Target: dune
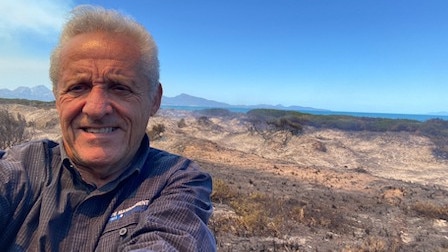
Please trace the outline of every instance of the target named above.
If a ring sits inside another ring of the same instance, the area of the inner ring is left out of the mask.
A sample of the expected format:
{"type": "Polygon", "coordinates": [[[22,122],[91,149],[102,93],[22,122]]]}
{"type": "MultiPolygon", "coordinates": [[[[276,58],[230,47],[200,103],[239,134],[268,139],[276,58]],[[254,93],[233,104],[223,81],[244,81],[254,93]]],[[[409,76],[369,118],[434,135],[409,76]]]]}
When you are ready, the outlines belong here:
{"type": "MultiPolygon", "coordinates": [[[[214,177],[213,199],[215,210],[210,226],[215,233],[219,251],[442,251],[448,249],[448,160],[434,154],[435,144],[432,139],[415,133],[402,131],[392,132],[348,131],[333,129],[320,129],[306,125],[299,134],[286,130],[258,129],[246,114],[232,113],[206,113],[176,110],[162,110],[151,119],[147,129],[152,138],[151,145],[193,159],[214,177]]],[[[29,126],[27,130],[29,139],[51,138],[56,139],[60,137],[56,111],[51,108],[44,109],[14,104],[1,104],[0,109],[24,115],[29,126]]]]}

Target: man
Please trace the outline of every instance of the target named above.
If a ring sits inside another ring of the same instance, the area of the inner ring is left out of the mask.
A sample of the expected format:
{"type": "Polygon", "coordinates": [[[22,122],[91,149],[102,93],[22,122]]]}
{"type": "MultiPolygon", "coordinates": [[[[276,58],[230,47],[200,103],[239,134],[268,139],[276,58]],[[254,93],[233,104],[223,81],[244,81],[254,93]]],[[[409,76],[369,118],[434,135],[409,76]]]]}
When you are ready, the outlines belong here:
{"type": "Polygon", "coordinates": [[[92,6],[80,6],[72,11],[72,16],[63,31],[58,45],[52,54],[50,72],[62,133],[62,139],[59,144],[48,140],[22,144],[0,153],[0,251],[216,251],[215,239],[206,224],[213,210],[210,199],[211,179],[209,175],[200,171],[196,164],[184,158],[151,148],[145,131],[150,116],[155,114],[160,106],[162,90],[159,80],[157,49],[151,37],[144,28],[132,20],[114,11],[92,6]]]}

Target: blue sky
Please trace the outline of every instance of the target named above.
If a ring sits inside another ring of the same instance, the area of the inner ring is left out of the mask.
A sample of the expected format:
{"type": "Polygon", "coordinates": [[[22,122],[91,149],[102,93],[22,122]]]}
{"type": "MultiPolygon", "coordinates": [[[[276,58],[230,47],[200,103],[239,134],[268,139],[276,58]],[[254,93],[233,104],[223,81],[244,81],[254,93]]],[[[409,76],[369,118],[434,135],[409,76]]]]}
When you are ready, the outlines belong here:
{"type": "Polygon", "coordinates": [[[161,67],[161,81],[164,86],[165,95],[171,97],[183,93],[237,105],[269,104],[296,105],[340,111],[402,113],[418,114],[448,110],[448,1],[442,0],[272,0],[228,0],[224,1],[202,0],[125,1],[37,0],[2,0],[0,6],[0,88],[14,88],[20,86],[51,85],[48,76],[48,57],[57,40],[60,28],[71,8],[79,4],[93,4],[116,9],[132,16],[150,31],[158,44],[161,67]]]}

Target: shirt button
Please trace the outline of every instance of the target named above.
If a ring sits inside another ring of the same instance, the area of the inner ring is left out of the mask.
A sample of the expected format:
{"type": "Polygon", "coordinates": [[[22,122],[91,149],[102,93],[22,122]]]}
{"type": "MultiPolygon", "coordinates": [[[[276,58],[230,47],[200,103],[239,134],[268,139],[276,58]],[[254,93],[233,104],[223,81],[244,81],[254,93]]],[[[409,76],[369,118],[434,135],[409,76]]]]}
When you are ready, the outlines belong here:
{"type": "Polygon", "coordinates": [[[119,231],[119,235],[121,236],[125,236],[127,233],[127,228],[121,228],[119,231]]]}

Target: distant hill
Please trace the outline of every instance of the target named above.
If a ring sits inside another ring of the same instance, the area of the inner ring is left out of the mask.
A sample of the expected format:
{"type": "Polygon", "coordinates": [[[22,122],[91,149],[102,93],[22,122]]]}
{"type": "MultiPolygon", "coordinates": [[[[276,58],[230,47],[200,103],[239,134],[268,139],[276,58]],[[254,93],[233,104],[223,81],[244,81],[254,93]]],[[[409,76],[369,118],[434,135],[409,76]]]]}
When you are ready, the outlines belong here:
{"type": "Polygon", "coordinates": [[[162,106],[185,106],[206,107],[215,107],[224,108],[231,107],[231,105],[224,103],[210,100],[203,98],[193,96],[186,94],[180,94],[180,95],[173,97],[169,97],[163,96],[162,101],[162,106]]]}
{"type": "Polygon", "coordinates": [[[174,97],[162,97],[162,106],[192,106],[196,107],[219,108],[242,108],[253,109],[260,108],[271,109],[288,110],[311,111],[327,111],[329,110],[318,109],[310,107],[294,106],[288,106],[288,107],[280,105],[270,105],[266,104],[250,105],[231,105],[226,103],[220,102],[215,101],[193,96],[186,94],[181,94],[174,97]]]}
{"type": "Polygon", "coordinates": [[[52,92],[50,89],[43,85],[38,85],[40,86],[30,87],[24,87],[22,86],[17,88],[13,90],[2,88],[4,89],[0,89],[0,97],[2,98],[17,99],[26,99],[30,100],[47,101],[54,101],[54,97],[52,92]]]}
{"type": "MultiPolygon", "coordinates": [[[[287,110],[310,111],[329,111],[327,110],[319,109],[308,107],[294,106],[270,105],[266,104],[252,105],[232,105],[225,103],[206,99],[185,94],[181,94],[174,97],[170,97],[162,96],[162,106],[186,106],[195,107],[218,108],[239,108],[254,109],[259,108],[272,109],[287,110]]],[[[5,89],[0,89],[0,98],[17,99],[22,99],[42,101],[54,101],[54,97],[52,91],[45,86],[40,85],[33,87],[19,87],[13,90],[5,89]]]]}
{"type": "Polygon", "coordinates": [[[439,112],[431,112],[428,114],[432,115],[447,116],[448,116],[448,111],[441,111],[439,112]]]}

